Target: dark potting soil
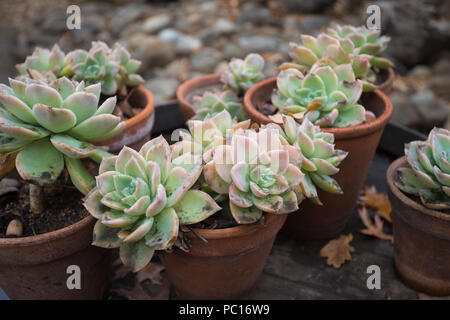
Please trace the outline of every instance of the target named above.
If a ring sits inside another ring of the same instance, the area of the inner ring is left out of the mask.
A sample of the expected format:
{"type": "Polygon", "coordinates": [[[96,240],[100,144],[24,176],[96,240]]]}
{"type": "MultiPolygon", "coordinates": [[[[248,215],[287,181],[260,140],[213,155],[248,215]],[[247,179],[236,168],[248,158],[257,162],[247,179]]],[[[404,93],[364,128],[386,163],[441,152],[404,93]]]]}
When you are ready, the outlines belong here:
{"type": "Polygon", "coordinates": [[[81,200],[84,196],[73,186],[58,184],[48,186],[44,188],[45,200],[45,210],[39,214],[30,213],[29,194],[29,185],[25,183],[14,197],[13,201],[0,205],[0,238],[5,238],[6,229],[11,220],[16,219],[20,220],[23,225],[23,235],[24,237],[37,235],[57,230],[73,224],[81,220],[89,214],[82,204],[81,200]]]}

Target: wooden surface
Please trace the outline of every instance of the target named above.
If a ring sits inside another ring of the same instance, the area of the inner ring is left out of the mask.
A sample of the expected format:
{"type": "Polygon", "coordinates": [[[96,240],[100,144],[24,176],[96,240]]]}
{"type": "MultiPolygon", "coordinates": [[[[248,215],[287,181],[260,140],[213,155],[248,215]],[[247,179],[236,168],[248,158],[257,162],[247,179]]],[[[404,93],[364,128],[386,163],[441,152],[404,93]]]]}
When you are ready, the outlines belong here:
{"type": "MultiPolygon", "coordinates": [[[[351,261],[347,261],[339,270],[327,265],[324,258],[319,257],[320,250],[328,241],[292,241],[281,235],[277,236],[273,249],[265,267],[263,275],[258,282],[251,298],[256,299],[417,299],[418,295],[415,291],[405,286],[400,280],[396,274],[393,261],[393,248],[389,241],[378,239],[364,235],[359,232],[364,227],[355,209],[355,211],[343,234],[353,233],[354,238],[351,244],[355,249],[351,261]],[[381,270],[381,290],[368,290],[366,283],[368,276],[366,268],[371,265],[378,265],[381,270]]],[[[366,181],[366,185],[375,185],[378,191],[385,191],[387,187],[385,180],[385,174],[391,159],[377,152],[366,181]]],[[[385,223],[387,233],[392,233],[391,227],[385,223]]]]}

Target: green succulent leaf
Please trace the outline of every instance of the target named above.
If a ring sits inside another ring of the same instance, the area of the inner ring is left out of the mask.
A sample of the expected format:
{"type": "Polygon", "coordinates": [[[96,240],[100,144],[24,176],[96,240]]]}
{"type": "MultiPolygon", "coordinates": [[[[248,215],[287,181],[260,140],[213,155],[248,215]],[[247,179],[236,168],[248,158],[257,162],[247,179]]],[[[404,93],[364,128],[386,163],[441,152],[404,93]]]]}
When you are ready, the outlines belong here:
{"type": "Polygon", "coordinates": [[[54,148],[49,139],[41,139],[31,143],[18,153],[16,160],[16,167],[21,177],[25,180],[37,182],[41,185],[54,182],[58,177],[64,168],[64,161],[63,156],[59,151],[54,148]]]}
{"type": "Polygon", "coordinates": [[[180,225],[185,225],[194,224],[204,220],[210,216],[217,212],[221,209],[213,199],[213,198],[206,193],[202,191],[196,190],[188,190],[185,194],[173,207],[175,210],[179,219],[180,225]]]}

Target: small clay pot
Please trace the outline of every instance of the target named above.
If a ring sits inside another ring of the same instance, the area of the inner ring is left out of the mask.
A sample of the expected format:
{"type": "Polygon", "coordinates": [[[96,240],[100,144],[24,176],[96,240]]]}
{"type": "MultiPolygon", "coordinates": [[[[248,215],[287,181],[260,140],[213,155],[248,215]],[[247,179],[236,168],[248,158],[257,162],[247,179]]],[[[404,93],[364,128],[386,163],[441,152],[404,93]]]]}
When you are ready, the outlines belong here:
{"type": "Polygon", "coordinates": [[[184,82],[178,87],[176,94],[179,104],[180,111],[185,119],[188,120],[194,116],[195,112],[192,105],[192,98],[195,96],[200,95],[209,90],[219,89],[222,87],[222,83],[220,81],[220,75],[216,74],[209,74],[207,75],[195,77],[184,82]]]}
{"type": "Polygon", "coordinates": [[[222,229],[194,229],[197,233],[209,242],[205,243],[191,232],[187,234],[192,247],[188,253],[176,248],[170,253],[162,253],[161,258],[178,297],[182,299],[235,299],[247,297],[263,270],[265,262],[271,250],[276,235],[286,220],[286,215],[278,215],[266,214],[265,219],[265,224],[240,225],[235,227],[222,229]]]}
{"type": "Polygon", "coordinates": [[[120,151],[125,145],[138,151],[150,138],[150,134],[154,124],[155,119],[154,106],[154,98],[152,92],[142,86],[138,86],[133,90],[128,98],[128,103],[135,108],[142,108],[142,111],[137,115],[125,121],[125,128],[123,132],[114,138],[107,140],[93,143],[97,145],[109,146],[109,151],[114,153],[120,151]]]}
{"type": "Polygon", "coordinates": [[[111,257],[111,250],[91,246],[93,228],[95,221],[94,217],[89,216],[70,226],[51,232],[35,236],[16,238],[0,238],[0,286],[11,299],[28,299],[32,300],[45,299],[53,300],[68,299],[103,299],[107,298],[110,277],[111,257]],[[68,266],[79,266],[81,273],[81,289],[68,289],[67,283],[73,283],[69,278],[74,271],[68,270],[68,266]]]}
{"type": "MultiPolygon", "coordinates": [[[[307,199],[301,203],[298,212],[290,214],[282,232],[291,238],[298,240],[321,240],[333,238],[343,230],[354,209],[359,192],[363,186],[372,159],[376,151],[379,140],[393,110],[391,102],[387,96],[379,90],[363,94],[361,98],[362,104],[368,110],[372,111],[377,117],[374,121],[356,126],[345,128],[327,128],[322,130],[335,134],[335,148],[349,152],[348,156],[339,166],[340,171],[333,177],[340,185],[344,193],[340,195],[324,192],[318,188],[318,194],[324,206],[318,206],[307,199]]],[[[244,106],[245,110],[252,120],[261,124],[266,124],[272,122],[270,118],[259,112],[254,105],[256,101],[262,102],[270,100],[270,96],[276,85],[276,78],[271,78],[257,84],[248,91],[244,98],[244,106]]]]}
{"type": "Polygon", "coordinates": [[[382,69],[377,76],[379,79],[380,83],[377,88],[387,95],[391,93],[392,89],[393,82],[395,77],[395,74],[392,68],[387,68],[389,69],[382,69]]]}
{"type": "Polygon", "coordinates": [[[388,194],[392,207],[392,215],[394,239],[394,258],[396,268],[401,278],[406,284],[419,291],[432,295],[446,296],[450,294],[450,214],[448,214],[427,208],[404,193],[395,186],[394,182],[397,178],[397,168],[408,166],[405,156],[392,163],[387,172],[388,194]]]}

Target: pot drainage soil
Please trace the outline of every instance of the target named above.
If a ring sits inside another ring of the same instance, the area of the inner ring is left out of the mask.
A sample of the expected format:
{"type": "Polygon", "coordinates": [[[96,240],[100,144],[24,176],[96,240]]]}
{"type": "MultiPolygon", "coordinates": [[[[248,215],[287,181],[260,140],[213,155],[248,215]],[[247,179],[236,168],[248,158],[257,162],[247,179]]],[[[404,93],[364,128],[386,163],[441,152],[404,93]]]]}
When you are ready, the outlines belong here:
{"type": "Polygon", "coordinates": [[[14,219],[19,219],[23,224],[23,237],[32,236],[49,232],[63,228],[73,224],[81,220],[89,214],[83,206],[81,200],[83,196],[75,187],[62,185],[47,186],[44,190],[46,202],[46,209],[41,214],[32,214],[29,210],[29,189],[28,184],[24,184],[20,189],[14,200],[0,206],[0,238],[5,238],[6,228],[10,221],[14,219]]]}

